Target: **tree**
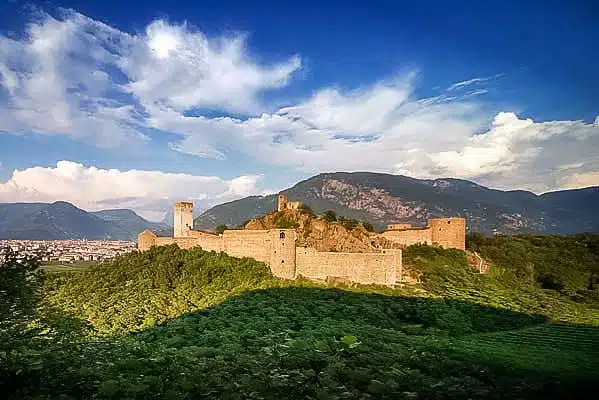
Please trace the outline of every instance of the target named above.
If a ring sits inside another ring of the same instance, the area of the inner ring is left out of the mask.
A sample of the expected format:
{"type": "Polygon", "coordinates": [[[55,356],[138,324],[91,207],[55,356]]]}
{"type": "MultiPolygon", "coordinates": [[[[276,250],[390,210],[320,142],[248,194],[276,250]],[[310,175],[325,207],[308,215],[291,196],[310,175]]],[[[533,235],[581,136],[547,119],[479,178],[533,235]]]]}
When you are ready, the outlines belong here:
{"type": "Polygon", "coordinates": [[[219,234],[221,234],[226,230],[228,229],[227,225],[223,224],[220,225],[219,225],[215,228],[215,232],[219,234]]]}
{"type": "Polygon", "coordinates": [[[367,221],[363,221],[362,224],[362,225],[366,231],[370,232],[374,232],[374,228],[372,224],[371,223],[367,221]]]}
{"type": "Polygon", "coordinates": [[[333,222],[337,221],[337,215],[334,211],[330,210],[328,210],[324,212],[323,217],[327,222],[333,222]]]}
{"type": "Polygon", "coordinates": [[[313,210],[307,205],[303,203],[299,205],[299,210],[309,215],[314,216],[315,214],[313,210]]]}
{"type": "Polygon", "coordinates": [[[16,253],[9,248],[5,249],[5,259],[0,265],[0,348],[9,350],[26,340],[36,335],[37,331],[30,323],[35,319],[41,298],[40,293],[43,277],[43,272],[39,270],[40,262],[36,257],[30,257],[18,258],[16,253]]]}

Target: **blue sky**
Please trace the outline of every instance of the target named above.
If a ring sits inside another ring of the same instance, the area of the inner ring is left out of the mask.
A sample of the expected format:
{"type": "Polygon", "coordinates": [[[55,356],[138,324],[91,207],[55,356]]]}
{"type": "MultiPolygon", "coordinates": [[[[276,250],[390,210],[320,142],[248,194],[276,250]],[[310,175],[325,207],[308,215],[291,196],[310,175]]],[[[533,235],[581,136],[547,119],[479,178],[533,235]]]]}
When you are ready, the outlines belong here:
{"type": "Polygon", "coordinates": [[[200,208],[247,195],[273,192],[319,172],[367,170],[402,174],[423,178],[462,177],[496,188],[538,191],[599,185],[599,54],[594,47],[599,39],[599,6],[591,1],[543,1],[463,2],[423,1],[368,2],[353,6],[343,2],[304,2],[295,6],[274,2],[181,1],[177,2],[55,1],[36,3],[0,2],[0,201],[70,201],[85,209],[128,207],[157,220],[174,199],[193,199],[200,208]]]}

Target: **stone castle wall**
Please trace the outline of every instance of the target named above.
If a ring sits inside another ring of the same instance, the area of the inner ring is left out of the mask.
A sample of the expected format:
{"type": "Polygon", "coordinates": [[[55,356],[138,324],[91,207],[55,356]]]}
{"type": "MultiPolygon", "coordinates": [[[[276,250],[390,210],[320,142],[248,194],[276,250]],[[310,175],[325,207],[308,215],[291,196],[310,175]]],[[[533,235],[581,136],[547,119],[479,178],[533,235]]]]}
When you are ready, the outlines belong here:
{"type": "Polygon", "coordinates": [[[395,283],[401,275],[401,250],[385,250],[380,253],[352,253],[330,252],[320,252],[312,248],[304,247],[296,247],[296,275],[308,278],[325,280],[330,277],[366,284],[374,284],[391,285],[395,283]]]}
{"type": "Polygon", "coordinates": [[[390,240],[405,246],[416,244],[438,244],[445,248],[455,248],[465,250],[466,222],[464,218],[455,217],[451,218],[441,218],[429,219],[427,227],[413,227],[409,224],[394,224],[388,225],[387,230],[380,234],[390,240]]]}
{"type": "Polygon", "coordinates": [[[156,246],[175,244],[182,248],[200,247],[207,251],[223,252],[236,257],[250,257],[269,265],[273,275],[285,279],[295,279],[300,276],[313,279],[338,278],[364,284],[378,284],[387,285],[394,284],[401,275],[401,250],[384,250],[379,253],[352,253],[320,252],[312,248],[296,247],[296,232],[292,229],[272,229],[268,230],[225,230],[222,235],[208,234],[192,230],[189,237],[158,237],[150,231],[145,231],[138,236],[138,250],[144,251],[156,246]]]}
{"type": "MultiPolygon", "coordinates": [[[[213,232],[193,230],[193,203],[180,202],[175,204],[175,237],[158,237],[150,231],[144,231],[138,237],[138,250],[145,251],[152,247],[176,243],[181,248],[200,247],[207,251],[223,252],[236,257],[250,257],[267,264],[275,276],[286,279],[295,279],[300,276],[312,279],[338,278],[364,284],[374,284],[391,285],[407,279],[402,268],[401,250],[391,249],[370,253],[321,252],[313,248],[303,247],[296,247],[297,234],[294,229],[238,230],[226,230],[220,235],[213,232]]],[[[408,224],[392,224],[380,235],[392,241],[404,245],[419,243],[427,244],[436,243],[445,246],[465,250],[465,218],[440,218],[429,220],[429,225],[425,228],[415,228],[408,224]]],[[[278,211],[300,208],[302,202],[289,202],[286,196],[279,195],[278,211]]]]}
{"type": "Polygon", "coordinates": [[[399,223],[397,224],[391,224],[387,226],[387,230],[396,230],[411,229],[412,227],[412,225],[408,223],[399,223]]]}
{"type": "Polygon", "coordinates": [[[422,244],[430,244],[433,242],[432,237],[432,233],[430,228],[411,228],[413,229],[399,230],[389,230],[382,233],[381,235],[387,239],[405,246],[421,243],[422,244]]]}
{"type": "Polygon", "coordinates": [[[436,243],[446,248],[455,248],[465,250],[466,222],[464,218],[438,218],[429,220],[429,226],[431,230],[433,244],[436,243]]]}

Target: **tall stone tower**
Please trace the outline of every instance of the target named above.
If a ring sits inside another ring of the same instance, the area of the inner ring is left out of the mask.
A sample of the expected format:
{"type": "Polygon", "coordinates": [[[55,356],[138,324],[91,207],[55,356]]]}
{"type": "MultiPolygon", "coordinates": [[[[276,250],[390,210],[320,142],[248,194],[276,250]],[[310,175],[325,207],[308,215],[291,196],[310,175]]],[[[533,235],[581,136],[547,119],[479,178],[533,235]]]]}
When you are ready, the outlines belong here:
{"type": "Polygon", "coordinates": [[[296,244],[297,236],[294,229],[271,229],[269,232],[269,239],[271,244],[270,267],[272,274],[283,279],[296,279],[296,244]]]}
{"type": "Polygon", "coordinates": [[[189,230],[193,229],[193,202],[176,202],[174,208],[174,237],[189,237],[189,230]]]}
{"type": "Polygon", "coordinates": [[[429,220],[429,225],[431,232],[432,242],[440,245],[446,248],[455,248],[465,250],[466,222],[464,218],[455,217],[451,218],[438,218],[429,220]]]}
{"type": "Polygon", "coordinates": [[[278,197],[278,210],[279,212],[285,210],[287,207],[288,200],[286,196],[282,194],[279,194],[278,197]]]}

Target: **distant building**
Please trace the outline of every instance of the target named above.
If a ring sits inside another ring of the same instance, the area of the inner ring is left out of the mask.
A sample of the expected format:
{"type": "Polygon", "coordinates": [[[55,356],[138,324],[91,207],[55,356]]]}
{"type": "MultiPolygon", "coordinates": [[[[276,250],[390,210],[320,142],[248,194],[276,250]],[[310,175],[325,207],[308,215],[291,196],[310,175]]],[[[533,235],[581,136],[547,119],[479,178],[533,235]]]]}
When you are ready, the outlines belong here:
{"type": "Polygon", "coordinates": [[[299,201],[289,201],[287,197],[283,194],[279,194],[278,197],[278,211],[290,210],[294,210],[299,209],[302,203],[299,201]]]}

